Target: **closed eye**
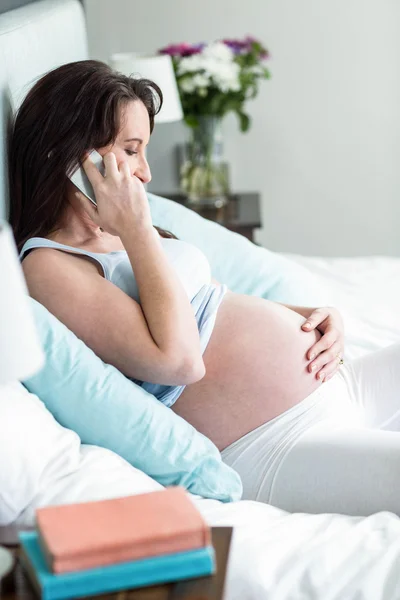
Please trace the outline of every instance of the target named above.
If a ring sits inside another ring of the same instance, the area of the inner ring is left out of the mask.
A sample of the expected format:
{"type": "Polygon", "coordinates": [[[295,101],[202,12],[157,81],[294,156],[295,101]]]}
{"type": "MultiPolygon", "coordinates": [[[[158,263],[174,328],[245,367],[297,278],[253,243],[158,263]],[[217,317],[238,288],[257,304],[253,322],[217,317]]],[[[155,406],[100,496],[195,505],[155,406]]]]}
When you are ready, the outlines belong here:
{"type": "Polygon", "coordinates": [[[129,150],[126,149],[125,151],[128,156],[131,156],[134,155],[139,153],[137,151],[133,151],[129,150]]]}

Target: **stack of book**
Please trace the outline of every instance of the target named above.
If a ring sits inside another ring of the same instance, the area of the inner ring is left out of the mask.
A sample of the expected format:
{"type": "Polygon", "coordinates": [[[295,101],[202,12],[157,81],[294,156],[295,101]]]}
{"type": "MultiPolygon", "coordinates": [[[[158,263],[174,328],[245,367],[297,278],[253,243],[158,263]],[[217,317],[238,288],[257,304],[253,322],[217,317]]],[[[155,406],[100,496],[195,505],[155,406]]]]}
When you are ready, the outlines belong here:
{"type": "Polygon", "coordinates": [[[211,541],[211,530],[182,487],[174,487],[162,491],[108,500],[43,508],[36,511],[36,531],[20,533],[22,563],[36,589],[44,600],[61,600],[106,593],[210,575],[215,572],[215,556],[211,541]]]}

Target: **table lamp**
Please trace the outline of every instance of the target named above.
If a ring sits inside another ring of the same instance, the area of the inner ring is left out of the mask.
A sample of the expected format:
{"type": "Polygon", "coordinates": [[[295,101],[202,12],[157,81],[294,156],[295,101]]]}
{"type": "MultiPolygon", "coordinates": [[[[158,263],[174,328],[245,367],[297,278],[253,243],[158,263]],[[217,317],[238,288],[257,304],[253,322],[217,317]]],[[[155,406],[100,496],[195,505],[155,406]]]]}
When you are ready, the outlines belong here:
{"type": "Polygon", "coordinates": [[[152,80],[159,86],[163,94],[163,104],[160,112],[155,116],[155,123],[167,123],[182,120],[183,113],[171,57],[168,55],[150,55],[135,53],[116,53],[111,56],[110,61],[110,66],[115,70],[127,76],[142,77],[152,80]]]}
{"type": "Polygon", "coordinates": [[[20,265],[16,246],[10,226],[4,221],[0,221],[0,372],[0,385],[28,378],[41,368],[44,363],[44,355],[39,340],[29,302],[28,293],[22,269],[20,265]]]}

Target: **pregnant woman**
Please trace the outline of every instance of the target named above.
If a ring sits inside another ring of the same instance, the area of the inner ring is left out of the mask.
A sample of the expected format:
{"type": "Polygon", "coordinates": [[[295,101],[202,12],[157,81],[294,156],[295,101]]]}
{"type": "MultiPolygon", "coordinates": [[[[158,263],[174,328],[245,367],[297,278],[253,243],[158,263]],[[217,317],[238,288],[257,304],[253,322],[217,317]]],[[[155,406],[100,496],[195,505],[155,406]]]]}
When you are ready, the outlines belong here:
{"type": "Polygon", "coordinates": [[[199,249],[153,226],[144,185],[151,179],[145,152],[162,99],[160,89],[149,80],[128,78],[97,61],[82,61],[62,66],[41,78],[27,95],[13,123],[9,157],[10,175],[11,219],[30,293],[81,338],[100,356],[196,427],[218,446],[225,461],[241,474],[245,497],[273,503],[289,510],[330,511],[362,514],[385,509],[400,513],[400,433],[381,429],[399,430],[400,346],[393,347],[343,367],[343,321],[335,309],[292,307],[234,293],[212,279],[207,260],[199,249]],[[81,162],[93,186],[97,208],[66,178],[81,162]],[[101,175],[88,156],[93,147],[104,157],[105,175],[101,175]]]}

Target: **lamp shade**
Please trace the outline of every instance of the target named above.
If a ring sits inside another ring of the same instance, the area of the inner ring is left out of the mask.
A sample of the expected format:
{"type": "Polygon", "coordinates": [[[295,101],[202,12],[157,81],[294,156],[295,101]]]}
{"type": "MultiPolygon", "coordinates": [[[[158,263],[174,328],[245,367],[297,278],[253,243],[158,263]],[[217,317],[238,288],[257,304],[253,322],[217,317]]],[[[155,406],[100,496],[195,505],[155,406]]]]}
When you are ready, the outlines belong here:
{"type": "Polygon", "coordinates": [[[182,120],[183,114],[176,80],[171,57],[168,55],[150,55],[131,53],[118,53],[112,55],[110,59],[110,66],[115,70],[127,76],[140,77],[146,78],[155,82],[160,88],[163,94],[163,104],[160,112],[156,115],[155,120],[158,123],[164,123],[182,120]]]}
{"type": "Polygon", "coordinates": [[[5,221],[0,221],[0,280],[1,284],[0,301],[0,384],[6,383],[27,378],[34,374],[44,363],[44,356],[39,341],[29,303],[28,293],[22,269],[20,265],[17,250],[10,227],[5,221]]]}

